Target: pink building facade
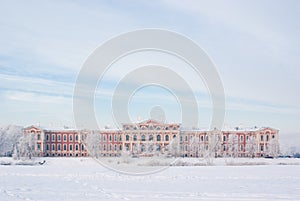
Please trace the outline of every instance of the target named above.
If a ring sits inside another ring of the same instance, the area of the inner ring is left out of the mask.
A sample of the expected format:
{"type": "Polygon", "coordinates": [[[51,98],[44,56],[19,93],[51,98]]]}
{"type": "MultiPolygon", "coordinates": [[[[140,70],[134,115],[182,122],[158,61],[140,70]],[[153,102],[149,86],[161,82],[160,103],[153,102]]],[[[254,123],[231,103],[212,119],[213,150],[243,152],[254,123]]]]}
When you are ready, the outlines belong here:
{"type": "Polygon", "coordinates": [[[104,129],[102,130],[76,129],[63,128],[59,129],[51,129],[34,126],[25,127],[23,131],[24,136],[30,134],[34,136],[35,142],[35,155],[49,157],[83,157],[96,155],[100,157],[119,157],[124,153],[128,153],[136,157],[143,157],[152,156],[158,154],[163,154],[167,157],[177,156],[186,157],[205,157],[209,155],[216,157],[264,157],[269,156],[276,157],[279,151],[278,134],[278,130],[269,127],[246,129],[237,128],[224,130],[217,130],[183,129],[179,123],[164,123],[153,120],[148,120],[137,123],[132,123],[124,124],[121,130],[104,129]]]}

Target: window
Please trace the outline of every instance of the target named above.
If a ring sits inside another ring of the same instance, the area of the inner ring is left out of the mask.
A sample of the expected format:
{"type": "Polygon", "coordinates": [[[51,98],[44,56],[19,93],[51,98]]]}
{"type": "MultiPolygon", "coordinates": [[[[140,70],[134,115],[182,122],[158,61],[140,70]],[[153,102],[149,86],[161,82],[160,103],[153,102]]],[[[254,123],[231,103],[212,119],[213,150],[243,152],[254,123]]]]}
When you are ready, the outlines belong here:
{"type": "Polygon", "coordinates": [[[109,141],[112,141],[112,135],[109,135],[109,141]]]}
{"type": "Polygon", "coordinates": [[[82,143],[81,150],[83,151],[85,148],[83,144],[82,143]]]}
{"type": "Polygon", "coordinates": [[[67,149],[67,145],[65,143],[63,146],[64,151],[68,150],[67,149]]]}
{"type": "Polygon", "coordinates": [[[120,145],[119,148],[119,150],[122,150],[122,145],[120,145]]]}
{"type": "Polygon", "coordinates": [[[55,139],[55,134],[52,134],[52,140],[54,143],[55,139]]]}
{"type": "Polygon", "coordinates": [[[52,144],[52,151],[55,151],[55,146],[56,145],[52,144]]]}
{"type": "Polygon", "coordinates": [[[181,135],[180,137],[180,141],[182,142],[183,141],[183,137],[181,135]]]}
{"type": "Polygon", "coordinates": [[[275,139],[275,135],[272,135],[272,139],[275,139]]]}
{"type": "Polygon", "coordinates": [[[46,137],[46,141],[49,141],[49,135],[47,133],[46,137]]]}
{"type": "Polygon", "coordinates": [[[104,143],[103,150],[106,151],[106,145],[104,143]]]}
{"type": "Polygon", "coordinates": [[[46,150],[49,150],[49,144],[46,145],[46,150]]]}
{"type": "Polygon", "coordinates": [[[223,146],[223,151],[226,151],[226,145],[223,146]]]}
{"type": "Polygon", "coordinates": [[[37,148],[39,151],[41,147],[40,144],[37,144],[37,148]]]}
{"type": "Polygon", "coordinates": [[[126,135],[126,141],[129,141],[129,135],[126,135]]]}
{"type": "Polygon", "coordinates": [[[226,142],[226,136],[224,134],[223,139],[223,141],[226,142]]]}
{"type": "Polygon", "coordinates": [[[168,126],[167,128],[166,126],[165,130],[169,130],[168,126]]]}
{"type": "Polygon", "coordinates": [[[159,126],[155,129],[157,130],[160,130],[161,128],[159,126]]]}
{"type": "Polygon", "coordinates": [[[188,136],[186,135],[185,137],[185,141],[188,141],[188,136]]]}
{"type": "Polygon", "coordinates": [[[174,127],[173,126],[173,130],[176,130],[178,128],[174,127]]]}
{"type": "Polygon", "coordinates": [[[244,144],[240,145],[240,150],[243,151],[244,151],[244,146],[242,145],[244,144]]]}
{"type": "Polygon", "coordinates": [[[67,137],[64,133],[63,138],[65,139],[62,139],[66,142],[67,141],[67,137]]]}
{"type": "Polygon", "coordinates": [[[57,140],[60,141],[61,141],[61,137],[60,133],[57,137],[57,140]]]}
{"type": "Polygon", "coordinates": [[[117,135],[114,135],[114,140],[116,143],[117,139],[117,135]]]}
{"type": "Polygon", "coordinates": [[[119,140],[121,143],[122,139],[122,135],[119,136],[119,140]]]}
{"type": "Polygon", "coordinates": [[[157,141],[161,141],[161,135],[157,135],[157,141]]]}
{"type": "Polygon", "coordinates": [[[261,152],[262,151],[264,151],[264,146],[262,144],[260,147],[261,152]]]}
{"type": "Polygon", "coordinates": [[[153,130],[153,126],[150,126],[150,130],[153,130]]]}
{"type": "Polygon", "coordinates": [[[141,137],[141,141],[145,141],[146,139],[145,135],[142,135],[141,137]]]}
{"type": "Polygon", "coordinates": [[[114,149],[116,152],[117,149],[117,145],[114,145],[114,149]]]}
{"type": "Polygon", "coordinates": [[[202,135],[200,138],[202,142],[204,141],[204,137],[202,135]]]}
{"type": "Polygon", "coordinates": [[[77,143],[75,146],[75,150],[78,151],[79,149],[79,147],[77,143]]]}
{"type": "Polygon", "coordinates": [[[266,136],[266,141],[269,141],[269,135],[266,136]]]}
{"type": "Polygon", "coordinates": [[[73,141],[73,134],[70,134],[69,139],[69,141],[73,141]]]}
{"type": "Polygon", "coordinates": [[[206,137],[206,141],[209,141],[209,137],[207,135],[206,137]]]}
{"type": "Polygon", "coordinates": [[[137,135],[134,135],[133,138],[134,141],[137,141],[137,135]]]}
{"type": "Polygon", "coordinates": [[[177,138],[176,137],[176,135],[173,135],[173,139],[177,138]]]}
{"type": "Polygon", "coordinates": [[[244,139],[244,136],[240,136],[240,139],[243,143],[244,139]]]}
{"type": "Polygon", "coordinates": [[[166,135],[165,137],[165,141],[169,141],[169,135],[166,135]]]}
{"type": "Polygon", "coordinates": [[[153,135],[150,135],[149,137],[149,141],[153,141],[153,135]]]}
{"type": "MultiPolygon", "coordinates": [[[[137,127],[134,127],[134,130],[137,130],[137,127]]],[[[144,131],[144,126],[143,129],[144,131]]]]}
{"type": "Polygon", "coordinates": [[[103,137],[103,141],[106,142],[106,134],[104,134],[103,137]]]}
{"type": "Polygon", "coordinates": [[[71,143],[69,146],[69,150],[72,151],[73,149],[73,145],[71,143]]]}
{"type": "Polygon", "coordinates": [[[264,141],[264,136],[262,134],[260,137],[261,142],[262,141],[264,141]]]}
{"type": "Polygon", "coordinates": [[[75,137],[75,141],[78,142],[78,135],[76,133],[75,137]]]}
{"type": "Polygon", "coordinates": [[[111,152],[112,149],[112,145],[110,144],[109,149],[111,152]]]}
{"type": "Polygon", "coordinates": [[[37,140],[41,140],[41,135],[39,133],[37,136],[37,140]]]}
{"type": "Polygon", "coordinates": [[[58,151],[62,150],[61,149],[61,145],[59,143],[57,146],[58,151]]]}

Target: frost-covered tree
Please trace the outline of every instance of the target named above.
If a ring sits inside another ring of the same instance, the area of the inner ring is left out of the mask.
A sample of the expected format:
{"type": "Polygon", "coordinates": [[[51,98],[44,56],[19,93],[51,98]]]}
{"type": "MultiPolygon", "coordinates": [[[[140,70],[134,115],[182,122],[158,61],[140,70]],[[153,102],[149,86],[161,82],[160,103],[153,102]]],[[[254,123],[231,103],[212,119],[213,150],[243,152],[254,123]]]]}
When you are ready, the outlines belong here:
{"type": "Polygon", "coordinates": [[[236,134],[229,134],[228,139],[227,148],[228,146],[228,155],[231,157],[235,158],[237,157],[239,152],[238,137],[236,134]]]}
{"type": "Polygon", "coordinates": [[[19,140],[22,134],[22,127],[14,125],[7,125],[9,126],[4,126],[0,127],[0,156],[11,156],[13,152],[14,148],[19,140]]]}
{"type": "Polygon", "coordinates": [[[179,138],[176,137],[172,139],[169,145],[169,146],[168,150],[170,155],[175,157],[179,157],[180,155],[180,145],[179,138]]]}
{"type": "Polygon", "coordinates": [[[254,158],[257,151],[257,141],[255,137],[256,136],[249,136],[249,137],[246,141],[246,145],[245,150],[248,156],[254,158]]]}
{"type": "Polygon", "coordinates": [[[99,158],[100,154],[100,134],[97,132],[91,131],[91,132],[87,134],[85,141],[87,150],[89,155],[92,157],[99,158]]]}
{"type": "Polygon", "coordinates": [[[276,139],[272,139],[269,144],[268,147],[268,153],[267,153],[269,156],[278,157],[279,151],[279,144],[277,140],[276,139]]]}
{"type": "Polygon", "coordinates": [[[35,151],[35,147],[36,143],[35,136],[34,134],[24,134],[19,140],[15,147],[13,155],[14,160],[15,159],[21,159],[23,160],[32,159],[32,157],[36,154],[35,151]]]}

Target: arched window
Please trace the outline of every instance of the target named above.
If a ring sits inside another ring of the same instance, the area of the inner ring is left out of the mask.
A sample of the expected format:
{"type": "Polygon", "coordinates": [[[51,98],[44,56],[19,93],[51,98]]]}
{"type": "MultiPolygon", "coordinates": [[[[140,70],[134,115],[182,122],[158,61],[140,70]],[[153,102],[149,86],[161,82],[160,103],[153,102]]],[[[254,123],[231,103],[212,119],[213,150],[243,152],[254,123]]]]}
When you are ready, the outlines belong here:
{"type": "Polygon", "coordinates": [[[165,141],[169,141],[169,135],[166,135],[165,137],[165,141]]]}
{"type": "Polygon", "coordinates": [[[244,136],[240,136],[240,139],[243,143],[244,139],[244,136]]]}
{"type": "Polygon", "coordinates": [[[157,135],[157,141],[161,141],[161,136],[159,135],[157,135]]]}
{"type": "Polygon", "coordinates": [[[112,137],[113,136],[109,135],[109,141],[112,141],[112,137]]]}
{"type": "Polygon", "coordinates": [[[264,136],[262,134],[260,140],[263,141],[264,140],[264,136]]]}
{"type": "Polygon", "coordinates": [[[170,128],[166,127],[165,130],[168,130],[170,128]]]}
{"type": "Polygon", "coordinates": [[[64,141],[67,141],[67,136],[65,135],[63,135],[64,141]]]}
{"type": "Polygon", "coordinates": [[[176,130],[177,128],[178,127],[173,127],[173,130],[176,130]]]}
{"type": "Polygon", "coordinates": [[[226,136],[224,134],[223,139],[224,143],[226,140],[226,136]]]}
{"type": "Polygon", "coordinates": [[[70,134],[69,139],[71,141],[73,141],[73,136],[74,135],[70,134]]]}
{"type": "Polygon", "coordinates": [[[161,128],[159,126],[155,129],[157,130],[160,130],[161,128]]]}
{"type": "Polygon", "coordinates": [[[67,149],[67,145],[65,144],[63,146],[65,152],[67,149]]]}
{"type": "Polygon", "coordinates": [[[188,141],[188,136],[186,135],[185,137],[185,141],[188,141]]]}
{"type": "Polygon", "coordinates": [[[39,133],[37,136],[37,140],[41,140],[41,135],[39,133]]]}
{"type": "Polygon", "coordinates": [[[153,130],[153,126],[150,126],[150,130],[153,130]]]}
{"type": "Polygon", "coordinates": [[[141,137],[141,141],[145,141],[146,139],[145,135],[142,135],[141,137]]]}
{"type": "Polygon", "coordinates": [[[266,141],[269,141],[269,135],[266,136],[266,141]]]}
{"type": "Polygon", "coordinates": [[[173,135],[173,139],[177,138],[176,137],[176,135],[173,135]]]}
{"type": "Polygon", "coordinates": [[[134,130],[137,130],[137,127],[135,125],[134,130]]]}
{"type": "Polygon", "coordinates": [[[104,134],[103,136],[103,140],[105,143],[106,139],[106,134],[104,134]]]}
{"type": "Polygon", "coordinates": [[[116,143],[117,139],[117,135],[114,135],[114,140],[116,143]]]}
{"type": "Polygon", "coordinates": [[[202,140],[200,141],[204,141],[204,137],[202,135],[200,139],[202,140]]]}
{"type": "Polygon", "coordinates": [[[76,133],[75,137],[75,141],[78,141],[78,135],[76,133]]]}
{"type": "Polygon", "coordinates": [[[103,148],[103,150],[106,151],[106,145],[104,143],[103,148]]]}
{"type": "Polygon", "coordinates": [[[206,141],[209,141],[209,137],[207,135],[206,137],[206,141]]]}
{"type": "Polygon", "coordinates": [[[58,141],[61,141],[61,136],[60,133],[57,137],[58,141]]]}
{"type": "Polygon", "coordinates": [[[153,139],[153,135],[150,135],[149,137],[149,141],[152,141],[153,139]]]}
{"type": "Polygon", "coordinates": [[[272,135],[272,139],[275,139],[275,135],[272,135]]]}
{"type": "Polygon", "coordinates": [[[129,135],[126,135],[126,141],[129,141],[129,135]]]}
{"type": "Polygon", "coordinates": [[[61,149],[61,145],[59,143],[57,147],[58,151],[62,150],[61,149]]]}
{"type": "Polygon", "coordinates": [[[137,141],[137,135],[134,135],[133,138],[134,141],[137,141]]]}

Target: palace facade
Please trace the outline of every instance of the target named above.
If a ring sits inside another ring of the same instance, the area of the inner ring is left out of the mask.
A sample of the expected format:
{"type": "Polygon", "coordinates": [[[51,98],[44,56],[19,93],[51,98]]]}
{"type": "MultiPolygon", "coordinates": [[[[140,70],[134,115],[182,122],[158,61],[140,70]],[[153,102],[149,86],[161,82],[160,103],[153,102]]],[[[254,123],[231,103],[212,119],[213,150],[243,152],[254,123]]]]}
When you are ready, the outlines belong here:
{"type": "Polygon", "coordinates": [[[183,129],[180,124],[174,123],[164,123],[154,120],[148,120],[137,123],[133,123],[123,124],[122,129],[106,129],[100,130],[78,129],[60,128],[62,129],[46,128],[35,126],[24,127],[23,135],[32,135],[34,139],[34,148],[36,156],[62,157],[83,157],[96,155],[100,157],[116,157],[120,156],[125,152],[129,153],[133,156],[138,157],[145,157],[157,154],[163,154],[167,156],[196,157],[203,157],[210,155],[217,157],[229,156],[232,157],[261,157],[272,156],[276,157],[279,151],[278,136],[278,130],[269,127],[245,129],[237,127],[233,129],[217,130],[183,129]]]}

